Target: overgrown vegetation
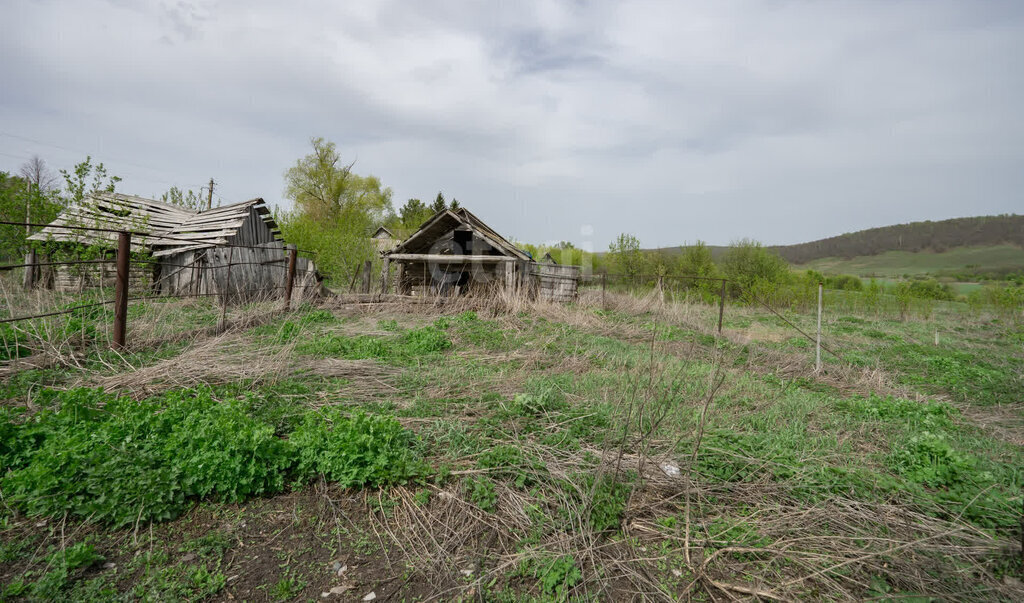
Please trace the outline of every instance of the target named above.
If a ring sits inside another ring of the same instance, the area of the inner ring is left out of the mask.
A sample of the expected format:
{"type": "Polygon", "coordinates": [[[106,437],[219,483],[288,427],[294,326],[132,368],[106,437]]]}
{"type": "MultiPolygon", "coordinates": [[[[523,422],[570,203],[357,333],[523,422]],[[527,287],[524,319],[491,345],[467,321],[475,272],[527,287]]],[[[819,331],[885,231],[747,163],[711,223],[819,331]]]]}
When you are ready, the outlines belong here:
{"type": "MultiPolygon", "coordinates": [[[[825,333],[844,359],[828,358],[823,373],[813,373],[813,347],[775,315],[730,303],[723,337],[716,336],[717,306],[629,296],[613,290],[566,307],[454,303],[443,306],[305,307],[191,356],[201,342],[134,357],[130,379],[156,381],[135,397],[87,386],[119,376],[121,363],[84,359],[82,372],[35,369],[4,378],[0,411],[0,576],[9,599],[138,597],[155,599],[246,598],[414,597],[559,600],[617,599],[642,591],[654,599],[877,597],[1015,598],[1015,553],[1024,463],[1017,424],[1022,387],[1019,327],[956,302],[938,302],[926,321],[914,310],[903,320],[832,304],[825,333]],[[260,365],[262,372],[241,372],[239,363],[260,365]]],[[[814,315],[787,309],[787,320],[809,329],[814,315]]]]}

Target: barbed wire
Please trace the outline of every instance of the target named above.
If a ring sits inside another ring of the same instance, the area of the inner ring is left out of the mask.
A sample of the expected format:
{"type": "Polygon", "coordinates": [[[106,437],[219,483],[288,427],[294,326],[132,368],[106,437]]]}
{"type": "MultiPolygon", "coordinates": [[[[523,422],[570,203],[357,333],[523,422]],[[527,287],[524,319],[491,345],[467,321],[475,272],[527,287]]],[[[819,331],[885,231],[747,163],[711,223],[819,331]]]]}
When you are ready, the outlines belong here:
{"type": "MultiPolygon", "coordinates": [[[[169,301],[209,297],[235,297],[252,293],[274,291],[286,289],[286,286],[273,286],[271,287],[261,287],[235,291],[185,294],[181,295],[160,295],[127,297],[127,303],[159,299],[169,301]]],[[[68,314],[81,310],[104,305],[114,304],[117,300],[103,300],[57,311],[9,318],[0,320],[0,324],[30,320],[68,314]]]]}

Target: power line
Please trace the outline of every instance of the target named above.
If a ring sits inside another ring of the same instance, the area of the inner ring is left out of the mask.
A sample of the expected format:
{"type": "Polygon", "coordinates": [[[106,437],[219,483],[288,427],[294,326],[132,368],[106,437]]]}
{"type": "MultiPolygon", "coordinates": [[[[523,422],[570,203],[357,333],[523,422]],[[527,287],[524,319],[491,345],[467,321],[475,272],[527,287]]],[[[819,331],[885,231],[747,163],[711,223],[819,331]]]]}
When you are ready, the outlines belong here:
{"type": "MultiPolygon", "coordinates": [[[[91,156],[95,153],[54,144],[4,131],[0,131],[0,136],[16,139],[81,155],[91,156]]],[[[108,157],[112,161],[121,164],[136,167],[156,173],[162,176],[173,177],[172,175],[162,170],[145,165],[108,157]]],[[[181,185],[177,182],[130,173],[119,170],[125,175],[136,179],[165,184],[173,186],[179,186],[181,185]]],[[[30,157],[18,156],[6,153],[0,153],[3,155],[26,160],[30,157]]]]}

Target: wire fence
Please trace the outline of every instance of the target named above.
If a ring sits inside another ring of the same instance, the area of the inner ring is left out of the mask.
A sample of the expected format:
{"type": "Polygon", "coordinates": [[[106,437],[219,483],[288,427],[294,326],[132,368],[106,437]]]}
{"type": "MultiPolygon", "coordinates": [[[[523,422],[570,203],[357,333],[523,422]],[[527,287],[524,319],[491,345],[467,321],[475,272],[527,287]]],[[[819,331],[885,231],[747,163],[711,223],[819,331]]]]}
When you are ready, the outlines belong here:
{"type": "Polygon", "coordinates": [[[823,342],[821,326],[824,294],[823,285],[819,282],[815,288],[817,295],[817,329],[813,336],[784,315],[758,292],[734,279],[695,274],[671,275],[621,274],[602,272],[581,276],[581,286],[600,287],[602,307],[606,307],[608,292],[634,295],[660,295],[663,302],[700,302],[718,305],[716,333],[722,336],[727,301],[731,300],[765,309],[789,328],[814,345],[816,354],[816,371],[821,369],[821,350],[825,351],[841,361],[843,357],[834,347],[823,342]]]}
{"type": "MultiPolygon", "coordinates": [[[[197,316],[216,318],[217,328],[226,329],[229,308],[260,304],[276,313],[291,309],[294,301],[320,294],[320,278],[311,259],[298,257],[300,251],[313,256],[317,254],[275,241],[255,244],[212,243],[142,231],[72,225],[59,228],[84,232],[117,233],[116,241],[84,247],[58,240],[43,246],[48,253],[39,259],[31,249],[25,262],[0,264],[0,295],[6,303],[6,316],[0,316],[0,360],[8,360],[57,346],[105,343],[117,351],[128,348],[129,320],[162,323],[166,317],[146,317],[144,303],[149,301],[182,302],[196,299],[201,305],[181,313],[180,327],[195,326],[197,316]],[[173,249],[154,256],[152,244],[173,241],[189,244],[179,253],[173,249]],[[21,284],[10,277],[19,269],[25,275],[21,284]],[[133,238],[142,243],[133,249],[133,238]]],[[[167,330],[167,324],[157,324],[157,330],[167,330]]]]}

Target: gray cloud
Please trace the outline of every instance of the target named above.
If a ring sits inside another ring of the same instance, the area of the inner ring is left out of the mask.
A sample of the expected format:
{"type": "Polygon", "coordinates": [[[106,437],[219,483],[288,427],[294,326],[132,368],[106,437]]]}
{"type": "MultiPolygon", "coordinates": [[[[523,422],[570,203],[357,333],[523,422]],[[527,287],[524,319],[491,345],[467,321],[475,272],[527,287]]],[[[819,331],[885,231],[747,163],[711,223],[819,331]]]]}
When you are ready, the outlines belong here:
{"type": "Polygon", "coordinates": [[[257,195],[282,205],[282,172],[307,150],[311,135],[334,140],[362,173],[374,173],[394,189],[396,202],[446,191],[510,236],[533,241],[569,239],[602,248],[620,231],[634,232],[647,245],[670,245],[701,238],[719,244],[747,235],[772,243],[796,242],[891,222],[1020,211],[1019,191],[1024,183],[1024,121],[1019,116],[1024,83],[1016,58],[1024,55],[1024,8],[1013,2],[742,2],[306,3],[299,7],[270,2],[15,1],[0,24],[0,169],[13,170],[34,152],[67,168],[88,153],[125,178],[123,191],[156,195],[172,184],[198,189],[212,174],[226,203],[257,195]]]}

